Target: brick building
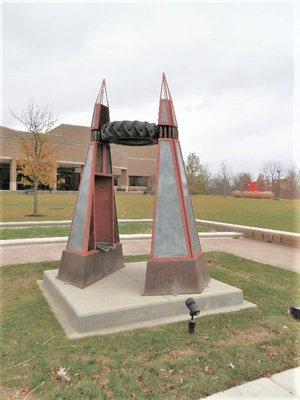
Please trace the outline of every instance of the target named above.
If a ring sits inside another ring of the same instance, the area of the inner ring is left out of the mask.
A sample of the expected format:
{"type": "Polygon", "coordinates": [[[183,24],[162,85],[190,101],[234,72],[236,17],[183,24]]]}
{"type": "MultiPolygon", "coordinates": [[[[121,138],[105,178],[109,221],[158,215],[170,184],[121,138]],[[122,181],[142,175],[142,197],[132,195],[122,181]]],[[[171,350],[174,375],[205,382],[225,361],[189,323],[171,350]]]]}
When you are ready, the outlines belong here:
{"type": "MultiPolygon", "coordinates": [[[[73,125],[61,124],[49,133],[51,142],[60,147],[59,165],[57,171],[57,183],[54,190],[70,191],[77,190],[79,185],[81,169],[84,164],[87,149],[90,139],[90,128],[81,126],[73,125]]],[[[131,191],[134,190],[143,190],[150,185],[155,173],[157,146],[134,147],[115,145],[111,144],[113,172],[115,185],[119,190],[131,191]]],[[[4,127],[0,127],[0,190],[10,191],[23,190],[27,189],[20,184],[20,176],[17,172],[18,161],[21,157],[21,148],[20,144],[22,139],[28,137],[26,132],[19,131],[4,127]]]]}

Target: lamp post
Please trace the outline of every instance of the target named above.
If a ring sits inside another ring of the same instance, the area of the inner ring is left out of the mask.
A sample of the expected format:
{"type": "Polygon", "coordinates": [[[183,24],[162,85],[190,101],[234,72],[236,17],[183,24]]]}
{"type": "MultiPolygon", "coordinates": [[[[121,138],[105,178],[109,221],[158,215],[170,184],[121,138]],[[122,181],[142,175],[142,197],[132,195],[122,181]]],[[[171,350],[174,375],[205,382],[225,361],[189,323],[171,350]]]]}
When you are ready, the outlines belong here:
{"type": "Polygon", "coordinates": [[[277,170],[277,193],[278,191],[277,196],[279,200],[280,197],[280,178],[281,170],[277,170]]]}

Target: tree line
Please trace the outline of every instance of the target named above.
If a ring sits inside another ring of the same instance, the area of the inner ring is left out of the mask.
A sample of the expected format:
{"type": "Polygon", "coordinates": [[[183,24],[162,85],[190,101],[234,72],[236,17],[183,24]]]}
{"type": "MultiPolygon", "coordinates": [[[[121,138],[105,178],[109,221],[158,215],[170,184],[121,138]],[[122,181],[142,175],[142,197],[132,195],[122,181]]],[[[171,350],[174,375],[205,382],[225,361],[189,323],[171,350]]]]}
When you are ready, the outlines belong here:
{"type": "Polygon", "coordinates": [[[190,153],[185,162],[188,183],[192,194],[213,194],[226,196],[231,195],[232,191],[236,190],[243,191],[247,191],[249,183],[255,181],[259,191],[270,191],[274,193],[276,197],[285,198],[300,198],[300,170],[294,166],[284,166],[280,161],[270,160],[265,163],[257,176],[252,175],[249,171],[242,171],[234,174],[229,166],[224,161],[220,166],[219,170],[213,175],[207,166],[201,163],[199,156],[195,153],[190,153]]]}

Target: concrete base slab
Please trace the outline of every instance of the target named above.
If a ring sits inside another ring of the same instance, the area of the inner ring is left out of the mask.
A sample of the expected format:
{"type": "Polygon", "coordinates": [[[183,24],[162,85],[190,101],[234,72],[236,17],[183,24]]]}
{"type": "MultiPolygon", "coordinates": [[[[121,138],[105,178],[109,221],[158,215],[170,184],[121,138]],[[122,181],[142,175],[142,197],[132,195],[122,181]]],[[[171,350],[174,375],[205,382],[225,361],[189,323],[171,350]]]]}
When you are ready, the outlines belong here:
{"type": "Polygon", "coordinates": [[[242,290],[218,281],[211,279],[208,285],[201,294],[142,296],[144,287],[146,268],[146,262],[128,263],[126,267],[83,289],[57,279],[57,270],[44,271],[44,279],[38,283],[55,315],[69,338],[75,338],[100,334],[105,334],[180,321],[188,320],[188,311],[185,305],[186,298],[192,296],[197,300],[202,316],[209,314],[233,311],[256,306],[244,300],[242,290]]]}

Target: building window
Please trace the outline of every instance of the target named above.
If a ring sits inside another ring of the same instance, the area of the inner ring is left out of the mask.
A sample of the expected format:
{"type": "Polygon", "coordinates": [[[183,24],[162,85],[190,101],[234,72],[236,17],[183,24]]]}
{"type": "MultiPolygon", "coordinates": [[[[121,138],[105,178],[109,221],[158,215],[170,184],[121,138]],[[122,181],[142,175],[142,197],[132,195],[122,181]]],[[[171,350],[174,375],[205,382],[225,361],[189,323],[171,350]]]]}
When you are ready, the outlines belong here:
{"type": "Polygon", "coordinates": [[[114,186],[118,186],[118,176],[114,176],[113,178],[114,184],[114,186]]]}
{"type": "Polygon", "coordinates": [[[147,187],[148,181],[148,177],[142,176],[129,176],[129,186],[136,186],[147,187]]]}
{"type": "Polygon", "coordinates": [[[29,184],[22,183],[23,178],[24,179],[29,182],[31,182],[31,181],[28,176],[26,176],[21,173],[21,169],[20,165],[17,165],[17,190],[24,190],[32,188],[32,184],[29,183],[29,184]]]}
{"type": "Polygon", "coordinates": [[[8,163],[0,163],[0,190],[9,190],[10,188],[10,164],[8,163]]]}
{"type": "MultiPolygon", "coordinates": [[[[22,174],[20,165],[17,165],[17,190],[28,190],[33,189],[33,183],[31,179],[27,176],[23,174],[22,174]],[[23,180],[27,181],[29,183],[25,183],[23,180]]],[[[49,185],[39,184],[38,185],[38,190],[50,190],[49,185]]]]}
{"type": "Polygon", "coordinates": [[[80,179],[80,173],[76,172],[75,173],[75,168],[59,167],[57,170],[57,190],[72,191],[77,191],[79,187],[80,179]]]}

